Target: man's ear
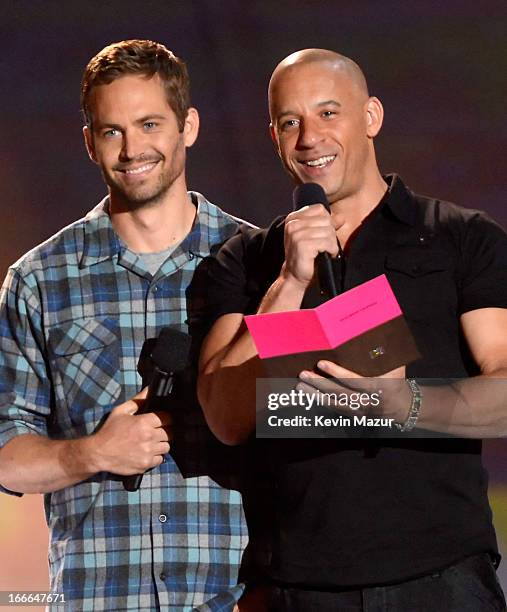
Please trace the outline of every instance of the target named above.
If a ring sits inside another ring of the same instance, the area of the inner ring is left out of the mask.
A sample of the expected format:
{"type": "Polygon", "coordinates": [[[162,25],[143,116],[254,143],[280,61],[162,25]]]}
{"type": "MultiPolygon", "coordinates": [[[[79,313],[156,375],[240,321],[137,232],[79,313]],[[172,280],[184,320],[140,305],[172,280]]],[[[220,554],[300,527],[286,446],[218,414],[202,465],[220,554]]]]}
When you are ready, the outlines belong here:
{"type": "Polygon", "coordinates": [[[85,125],[82,130],[86,149],[90,159],[95,163],[98,163],[95,151],[92,132],[91,128],[87,125],[85,125]]]}
{"type": "Polygon", "coordinates": [[[281,157],[279,142],[277,134],[275,127],[272,122],[270,122],[269,127],[269,128],[271,139],[279,157],[281,157]]]}
{"type": "Polygon", "coordinates": [[[198,112],[196,108],[190,107],[187,112],[184,125],[183,130],[184,143],[186,147],[191,147],[195,142],[198,136],[200,123],[199,116],[198,112]]]}
{"type": "Polygon", "coordinates": [[[367,124],[367,133],[368,137],[373,138],[379,133],[382,126],[384,114],[383,106],[378,98],[374,97],[370,97],[367,102],[365,107],[367,124]]]}

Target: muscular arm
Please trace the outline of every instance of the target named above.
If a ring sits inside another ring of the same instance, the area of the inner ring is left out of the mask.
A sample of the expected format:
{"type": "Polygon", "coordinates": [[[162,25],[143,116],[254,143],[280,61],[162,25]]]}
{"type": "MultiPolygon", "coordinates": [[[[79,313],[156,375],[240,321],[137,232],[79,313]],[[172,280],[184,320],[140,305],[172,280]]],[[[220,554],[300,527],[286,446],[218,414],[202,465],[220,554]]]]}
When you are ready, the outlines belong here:
{"type": "Polygon", "coordinates": [[[420,426],[430,430],[445,431],[455,435],[478,438],[485,437],[500,437],[507,436],[507,309],[493,308],[484,308],[462,314],[461,323],[463,331],[471,352],[481,371],[481,375],[455,383],[451,389],[426,387],[423,408],[419,421],[420,426]]]}
{"type": "MultiPolygon", "coordinates": [[[[238,444],[244,442],[255,428],[255,380],[262,375],[256,349],[244,322],[243,315],[238,312],[221,316],[214,325],[203,344],[200,358],[198,390],[199,399],[210,428],[217,438],[226,444],[238,444]]],[[[281,276],[271,287],[261,305],[258,312],[271,312],[299,308],[304,293],[281,276]]]]}
{"type": "Polygon", "coordinates": [[[51,440],[44,436],[36,434],[26,434],[18,436],[9,441],[0,451],[0,481],[3,486],[13,492],[26,493],[49,493],[84,480],[98,472],[105,471],[122,475],[128,475],[140,473],[161,463],[163,459],[162,455],[169,451],[168,435],[164,428],[170,424],[170,416],[164,413],[150,413],[142,415],[135,415],[139,402],[147,393],[143,391],[134,398],[114,408],[101,429],[94,434],[79,439],[65,440],[51,440]]]}
{"type": "MultiPolygon", "coordinates": [[[[214,325],[203,344],[200,357],[198,390],[199,398],[209,426],[217,438],[227,444],[238,444],[244,442],[255,428],[255,378],[262,376],[260,364],[254,344],[248,332],[241,313],[223,315],[214,325]]],[[[314,276],[314,260],[319,252],[327,251],[333,256],[337,254],[336,234],[329,215],[321,205],[304,208],[288,216],[285,225],[285,261],[278,277],[271,286],[261,302],[258,313],[267,313],[300,308],[305,291],[314,276]]]]}
{"type": "MultiPolygon", "coordinates": [[[[461,325],[472,355],[482,372],[479,376],[436,386],[424,385],[424,380],[419,381],[423,395],[423,401],[417,424],[417,428],[464,437],[479,438],[507,436],[507,309],[495,308],[484,308],[467,312],[461,316],[461,325]]],[[[391,382],[378,379],[366,379],[331,362],[319,362],[319,368],[334,379],[325,378],[314,373],[307,373],[303,380],[312,387],[328,393],[346,391],[346,386],[342,387],[340,381],[350,387],[365,391],[378,388],[383,389],[383,401],[379,409],[383,416],[393,418],[401,424],[407,419],[411,396],[407,385],[400,380],[391,382]]]]}

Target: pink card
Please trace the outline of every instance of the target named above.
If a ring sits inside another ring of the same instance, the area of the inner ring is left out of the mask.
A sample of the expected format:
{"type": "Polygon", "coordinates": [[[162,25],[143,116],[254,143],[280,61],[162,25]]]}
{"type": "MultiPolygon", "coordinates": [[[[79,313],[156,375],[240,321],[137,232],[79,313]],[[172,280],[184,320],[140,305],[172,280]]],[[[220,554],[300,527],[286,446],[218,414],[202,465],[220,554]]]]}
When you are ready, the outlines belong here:
{"type": "Polygon", "coordinates": [[[332,349],[360,335],[401,315],[401,309],[385,275],[381,275],[354,288],[328,301],[313,309],[289,311],[246,316],[245,320],[260,357],[264,359],[278,356],[311,351],[332,349]]]}

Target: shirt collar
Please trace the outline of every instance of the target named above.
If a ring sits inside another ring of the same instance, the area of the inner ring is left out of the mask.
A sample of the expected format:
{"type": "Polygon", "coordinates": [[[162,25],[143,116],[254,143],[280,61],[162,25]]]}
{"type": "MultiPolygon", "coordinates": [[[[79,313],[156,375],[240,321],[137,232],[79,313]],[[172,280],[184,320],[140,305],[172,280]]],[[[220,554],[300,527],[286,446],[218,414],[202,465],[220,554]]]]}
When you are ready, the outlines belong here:
{"type": "Polygon", "coordinates": [[[211,247],[216,242],[216,238],[211,235],[214,227],[216,227],[216,216],[217,218],[216,208],[200,193],[191,191],[189,194],[193,203],[197,209],[195,220],[190,232],[183,240],[179,246],[182,250],[198,256],[205,257],[209,255],[211,247]]]}
{"type": "Polygon", "coordinates": [[[414,226],[416,222],[416,208],[412,192],[406,186],[397,174],[389,174],[382,176],[388,185],[388,189],[385,194],[380,203],[380,207],[387,209],[400,221],[410,226],[414,226]]]}
{"type": "Polygon", "coordinates": [[[121,252],[123,246],[118,236],[114,230],[109,215],[109,196],[106,196],[100,203],[87,214],[84,220],[84,239],[82,255],[80,263],[81,268],[87,267],[108,259],[121,252]]]}
{"type": "MultiPolygon", "coordinates": [[[[101,202],[86,215],[84,227],[84,239],[82,255],[80,263],[81,268],[87,267],[111,258],[116,255],[120,255],[126,248],[113,228],[109,214],[109,196],[106,196],[101,202]]],[[[189,192],[190,199],[197,209],[195,220],[191,230],[178,247],[187,252],[204,257],[209,254],[213,238],[211,233],[216,215],[215,209],[202,194],[195,192],[189,192]]]]}

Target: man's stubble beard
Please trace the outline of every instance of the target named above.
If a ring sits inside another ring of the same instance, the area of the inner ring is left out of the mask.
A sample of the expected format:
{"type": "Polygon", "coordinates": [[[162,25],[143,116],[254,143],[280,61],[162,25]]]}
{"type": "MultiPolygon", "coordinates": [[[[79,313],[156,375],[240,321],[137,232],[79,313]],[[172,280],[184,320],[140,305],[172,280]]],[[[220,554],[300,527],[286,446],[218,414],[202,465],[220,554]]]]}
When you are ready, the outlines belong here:
{"type": "MultiPolygon", "coordinates": [[[[170,190],[173,185],[185,170],[185,146],[181,141],[174,150],[171,157],[171,162],[168,168],[164,171],[160,172],[156,184],[151,187],[143,185],[134,187],[130,190],[124,188],[120,184],[102,171],[103,177],[109,188],[110,196],[115,200],[122,205],[122,208],[133,211],[156,206],[166,195],[170,190]]],[[[160,154],[160,159],[158,163],[163,165],[166,161],[166,157],[160,154]]]]}
{"type": "Polygon", "coordinates": [[[163,181],[163,176],[161,175],[156,185],[151,187],[141,185],[137,187],[127,190],[114,181],[109,180],[107,181],[111,198],[117,202],[121,203],[123,208],[134,211],[143,208],[151,207],[157,205],[164,197],[172,185],[174,181],[167,183],[163,181]]]}

